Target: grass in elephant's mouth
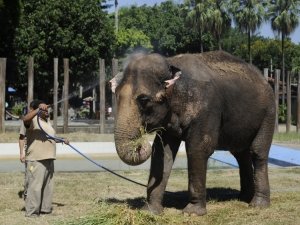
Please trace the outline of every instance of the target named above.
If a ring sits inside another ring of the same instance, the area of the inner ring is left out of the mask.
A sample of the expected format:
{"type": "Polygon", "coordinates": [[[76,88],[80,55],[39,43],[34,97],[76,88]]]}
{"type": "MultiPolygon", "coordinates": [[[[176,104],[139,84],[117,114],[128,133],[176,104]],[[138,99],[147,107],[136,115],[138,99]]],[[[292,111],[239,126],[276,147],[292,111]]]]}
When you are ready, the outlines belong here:
{"type": "Polygon", "coordinates": [[[164,129],[163,127],[154,129],[149,131],[147,131],[146,127],[141,126],[139,130],[139,133],[138,137],[134,139],[127,143],[124,143],[122,147],[130,150],[132,154],[133,160],[135,160],[134,157],[136,157],[136,151],[140,150],[142,148],[140,147],[146,144],[144,143],[150,143],[148,142],[153,141],[153,136],[156,132],[157,133],[159,137],[159,131],[163,130],[164,129]]]}
{"type": "MultiPolygon", "coordinates": [[[[237,169],[215,170],[209,170],[207,176],[208,201],[207,206],[208,214],[201,217],[185,216],[180,212],[188,201],[187,186],[187,170],[173,170],[166,189],[172,193],[166,195],[164,201],[165,209],[162,215],[156,216],[140,210],[145,201],[146,189],[113,176],[107,172],[73,173],[56,173],[55,177],[54,210],[54,215],[45,216],[35,219],[26,219],[22,210],[24,202],[17,194],[22,188],[24,177],[23,173],[0,173],[0,187],[2,192],[0,196],[0,218],[1,224],[11,225],[16,224],[74,225],[99,224],[176,224],[209,224],[213,225],[226,224],[236,225],[241,224],[248,225],[265,224],[272,225],[291,224],[289,225],[300,224],[300,183],[299,179],[300,173],[300,168],[289,168],[285,169],[271,168],[269,173],[271,188],[271,207],[266,209],[249,208],[247,204],[237,200],[239,185],[239,173],[237,169]]],[[[149,171],[137,170],[120,172],[133,179],[146,183],[149,171]]]]}

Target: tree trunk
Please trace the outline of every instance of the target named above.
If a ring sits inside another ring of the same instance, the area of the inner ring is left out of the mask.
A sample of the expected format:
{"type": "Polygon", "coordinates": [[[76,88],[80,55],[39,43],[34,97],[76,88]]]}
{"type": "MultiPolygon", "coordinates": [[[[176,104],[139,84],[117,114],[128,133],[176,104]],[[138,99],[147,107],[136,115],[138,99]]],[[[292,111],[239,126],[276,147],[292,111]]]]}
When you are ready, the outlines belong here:
{"type": "Polygon", "coordinates": [[[279,100],[279,84],[280,70],[276,69],[274,76],[274,87],[275,103],[276,112],[275,127],[275,133],[278,133],[279,132],[278,121],[278,116],[279,100]]]}
{"type": "Polygon", "coordinates": [[[249,28],[248,33],[248,47],[249,59],[249,63],[252,64],[252,60],[251,45],[251,32],[249,28]]]}
{"type": "Polygon", "coordinates": [[[285,104],[285,84],[284,86],[285,80],[285,60],[284,47],[285,35],[283,31],[282,33],[281,41],[282,47],[281,45],[282,51],[282,70],[281,68],[282,76],[282,85],[283,83],[282,88],[282,104],[285,104]]]}
{"type": "Polygon", "coordinates": [[[200,27],[200,33],[199,31],[200,35],[200,43],[201,53],[203,53],[203,47],[202,34],[202,30],[200,27]]]}
{"type": "Polygon", "coordinates": [[[290,71],[288,71],[287,74],[287,79],[286,83],[287,89],[287,113],[286,128],[286,132],[288,133],[290,132],[291,124],[291,82],[290,71]]]}
{"type": "Polygon", "coordinates": [[[300,133],[300,70],[298,73],[298,81],[297,85],[298,83],[297,92],[297,133],[300,133]]]}
{"type": "Polygon", "coordinates": [[[29,57],[28,62],[28,93],[27,100],[28,106],[27,104],[28,113],[30,109],[29,104],[33,101],[34,95],[34,59],[33,57],[29,57]]]}
{"type": "Polygon", "coordinates": [[[64,58],[63,60],[64,64],[64,95],[63,100],[64,104],[63,111],[63,133],[68,133],[68,118],[69,96],[69,70],[69,59],[68,58],[64,58]]]}
{"type": "Polygon", "coordinates": [[[58,58],[54,58],[54,77],[53,100],[53,126],[55,130],[56,132],[57,130],[58,108],[58,76],[58,58]]]}
{"type": "Polygon", "coordinates": [[[0,131],[1,133],[5,133],[5,93],[6,85],[5,87],[6,73],[6,65],[7,59],[5,58],[0,58],[0,131]]]}
{"type": "Polygon", "coordinates": [[[105,60],[103,59],[99,59],[99,86],[100,106],[99,104],[100,110],[100,133],[104,133],[105,131],[105,116],[106,112],[105,107],[105,70],[105,60]]]}

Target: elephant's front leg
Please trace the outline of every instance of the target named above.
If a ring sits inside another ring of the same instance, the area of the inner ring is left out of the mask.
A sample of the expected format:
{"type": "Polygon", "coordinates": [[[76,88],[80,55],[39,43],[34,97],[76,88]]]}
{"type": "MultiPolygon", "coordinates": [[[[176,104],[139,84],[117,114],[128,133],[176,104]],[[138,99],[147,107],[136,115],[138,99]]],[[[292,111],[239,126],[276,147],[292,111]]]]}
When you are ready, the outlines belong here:
{"type": "Polygon", "coordinates": [[[191,142],[186,143],[187,156],[188,160],[188,171],[189,187],[188,185],[189,191],[190,201],[188,205],[183,209],[183,212],[189,214],[193,214],[201,216],[207,213],[206,206],[206,182],[207,162],[210,155],[212,154],[213,150],[211,143],[211,138],[205,136],[201,141],[191,142]]]}
{"type": "Polygon", "coordinates": [[[153,144],[152,151],[151,165],[148,185],[147,192],[147,204],[143,207],[155,214],[160,214],[163,210],[162,202],[164,193],[170,173],[181,141],[179,139],[169,136],[166,134],[161,136],[156,136],[153,144]]]}

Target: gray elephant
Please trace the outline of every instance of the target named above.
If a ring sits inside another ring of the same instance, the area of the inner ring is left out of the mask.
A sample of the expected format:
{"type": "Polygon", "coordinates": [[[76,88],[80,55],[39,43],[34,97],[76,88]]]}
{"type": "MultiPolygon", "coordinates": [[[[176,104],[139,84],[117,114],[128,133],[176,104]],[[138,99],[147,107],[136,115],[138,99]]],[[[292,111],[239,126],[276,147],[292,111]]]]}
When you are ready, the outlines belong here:
{"type": "Polygon", "coordinates": [[[158,215],[163,211],[162,200],[169,176],[181,141],[185,141],[188,166],[188,179],[189,203],[182,211],[189,214],[206,215],[206,182],[207,162],[209,158],[216,149],[229,150],[239,163],[241,189],[240,194],[240,199],[249,202],[252,207],[267,207],[270,203],[270,192],[268,176],[268,156],[274,130],[275,118],[275,103],[272,88],[256,68],[223,51],[217,51],[199,54],[183,54],[170,58],[166,58],[158,54],[140,55],[132,59],[124,70],[122,78],[116,89],[117,109],[114,134],[117,153],[124,162],[130,165],[137,165],[143,163],[151,154],[151,165],[147,191],[147,204],[143,207],[158,215]],[[152,147],[144,137],[146,132],[157,131],[152,147]]]}

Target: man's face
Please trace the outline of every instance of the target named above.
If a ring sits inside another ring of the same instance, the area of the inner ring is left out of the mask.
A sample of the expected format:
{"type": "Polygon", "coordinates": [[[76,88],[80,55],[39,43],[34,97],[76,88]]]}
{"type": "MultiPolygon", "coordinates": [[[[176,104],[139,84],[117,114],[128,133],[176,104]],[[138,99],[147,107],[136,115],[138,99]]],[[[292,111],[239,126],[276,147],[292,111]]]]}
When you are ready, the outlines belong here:
{"type": "Polygon", "coordinates": [[[49,113],[48,110],[44,111],[43,109],[40,114],[40,117],[44,119],[47,119],[49,117],[49,113]]]}
{"type": "MultiPolygon", "coordinates": [[[[46,110],[41,110],[39,116],[44,119],[45,119],[49,118],[49,114],[48,110],[44,111],[46,110]]],[[[30,108],[30,112],[34,110],[33,108],[30,108]]]]}

